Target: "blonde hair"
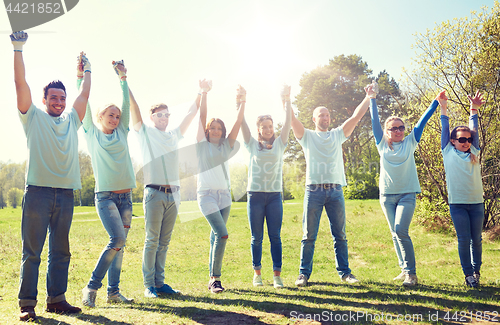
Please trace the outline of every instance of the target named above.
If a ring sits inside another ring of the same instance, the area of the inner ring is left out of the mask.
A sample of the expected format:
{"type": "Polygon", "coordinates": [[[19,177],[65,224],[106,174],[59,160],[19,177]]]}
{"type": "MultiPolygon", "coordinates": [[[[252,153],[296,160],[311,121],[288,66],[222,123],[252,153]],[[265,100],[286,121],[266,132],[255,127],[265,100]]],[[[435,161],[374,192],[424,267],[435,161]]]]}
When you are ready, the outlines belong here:
{"type": "Polygon", "coordinates": [[[97,111],[96,115],[98,122],[102,116],[106,113],[109,108],[113,107],[117,108],[121,116],[121,109],[114,104],[111,103],[106,105],[97,111]]]}
{"type": "Polygon", "coordinates": [[[387,130],[389,122],[391,122],[395,120],[399,121],[404,124],[405,124],[403,120],[400,117],[396,116],[391,116],[387,118],[384,124],[384,137],[386,140],[391,150],[394,150],[392,145],[392,141],[391,139],[387,137],[387,130]]]}

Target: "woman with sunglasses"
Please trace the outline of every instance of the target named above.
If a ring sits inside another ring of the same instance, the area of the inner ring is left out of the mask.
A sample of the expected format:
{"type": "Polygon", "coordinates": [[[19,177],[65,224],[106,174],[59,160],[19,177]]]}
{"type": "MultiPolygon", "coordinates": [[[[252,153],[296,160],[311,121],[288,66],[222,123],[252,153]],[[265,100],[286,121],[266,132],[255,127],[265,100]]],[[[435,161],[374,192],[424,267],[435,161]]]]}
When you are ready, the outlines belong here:
{"type": "Polygon", "coordinates": [[[394,280],[399,281],[403,280],[403,286],[413,286],[419,283],[416,273],[415,257],[413,245],[408,232],[415,208],[416,202],[416,194],[421,192],[414,157],[414,153],[421,138],[424,127],[438,106],[438,101],[434,100],[422,116],[408,136],[405,137],[405,126],[403,120],[395,115],[387,118],[383,131],[378,114],[376,100],[376,92],[368,95],[372,98],[370,110],[373,132],[380,158],[380,176],[379,181],[380,203],[388,222],[401,272],[394,280]]]}
{"type": "Polygon", "coordinates": [[[92,119],[91,110],[89,104],[84,118],[82,122],[95,176],[95,201],[96,209],[103,225],[109,236],[109,242],[103,250],[93,271],[89,282],[82,290],[82,303],[89,307],[95,307],[95,303],[97,291],[102,285],[102,279],[108,274],[107,303],[130,303],[134,300],[127,298],[120,293],[119,287],[124,248],[132,219],[132,198],[131,189],[136,187],[135,176],[129,152],[127,137],[129,130],[130,103],[126,72],[123,61],[113,62],[114,71],[119,75],[123,98],[121,110],[114,104],[107,105],[97,113],[97,121],[96,126],[92,119]]]}
{"type": "Polygon", "coordinates": [[[211,81],[204,81],[200,83],[202,94],[200,110],[200,123],[197,138],[198,143],[196,147],[197,152],[199,173],[197,183],[197,198],[199,207],[211,227],[210,240],[209,267],[209,279],[208,289],[213,293],[219,293],[223,291],[220,278],[223,258],[228,237],[228,232],[226,226],[231,206],[231,198],[228,159],[238,151],[236,139],[243,119],[245,103],[245,90],[240,86],[238,92],[241,103],[238,107],[237,120],[226,138],[226,129],[223,121],[217,118],[213,118],[205,125],[207,114],[207,93],[211,88],[211,81]]]}
{"type": "Polygon", "coordinates": [[[475,288],[479,287],[480,269],[482,262],[482,232],[484,216],[483,191],[481,175],[481,167],[477,157],[479,153],[478,118],[478,109],[484,102],[480,93],[476,92],[474,97],[468,96],[470,107],[469,127],[465,126],[457,126],[449,133],[449,119],[447,115],[447,97],[443,94],[438,100],[441,107],[441,121],[442,125],[441,140],[441,146],[446,176],[450,214],[456,231],[458,243],[458,251],[461,264],[465,277],[465,284],[469,287],[475,288]]]}
{"type": "Polygon", "coordinates": [[[290,100],[290,86],[284,85],[281,95],[286,117],[279,139],[276,139],[274,131],[273,121],[270,115],[262,115],[258,117],[257,122],[258,139],[256,140],[251,136],[251,132],[245,120],[242,123],[242,132],[246,148],[250,154],[250,159],[248,173],[247,202],[247,208],[251,234],[251,250],[254,273],[253,286],[263,286],[261,272],[262,244],[265,219],[267,226],[274,274],[273,281],[275,288],[283,288],[283,283],[281,278],[282,256],[281,229],[283,216],[282,193],[282,177],[283,155],[286,147],[291,126],[291,116],[292,112],[290,100]]]}

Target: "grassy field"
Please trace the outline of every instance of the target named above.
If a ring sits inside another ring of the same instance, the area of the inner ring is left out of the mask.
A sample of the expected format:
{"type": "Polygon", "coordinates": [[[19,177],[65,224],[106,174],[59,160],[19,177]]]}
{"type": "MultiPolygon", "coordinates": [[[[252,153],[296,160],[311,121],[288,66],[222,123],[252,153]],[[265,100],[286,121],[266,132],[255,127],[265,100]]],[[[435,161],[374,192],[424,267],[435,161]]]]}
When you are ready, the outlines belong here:
{"type": "MultiPolygon", "coordinates": [[[[487,318],[500,322],[500,243],[483,240],[483,260],[481,290],[470,290],[463,285],[463,276],[459,263],[456,238],[450,235],[428,233],[415,224],[410,229],[416,254],[418,276],[420,284],[414,288],[406,289],[391,280],[400,272],[387,224],[377,201],[346,201],[350,268],[360,281],[357,285],[347,285],[341,282],[336,272],[332,242],[325,213],[322,219],[314,259],[314,268],[309,287],[298,288],[293,285],[298,274],[300,247],[302,232],[302,201],[285,202],[282,232],[283,252],[283,264],[282,277],[286,287],[280,291],[272,287],[272,264],[269,251],[269,240],[265,238],[262,259],[264,287],[256,288],[252,286],[252,270],[250,250],[250,236],[245,203],[234,203],[228,223],[229,237],[222,269],[222,282],[227,291],[217,296],[207,291],[208,271],[209,226],[199,211],[196,202],[183,202],[169,249],[166,266],[169,285],[182,291],[181,295],[153,300],[144,298],[141,265],[144,236],[144,223],[142,205],[134,205],[134,217],[126,248],[122,273],[121,292],[126,296],[136,298],[133,305],[106,305],[106,289],[99,290],[95,309],[84,308],[82,313],[74,316],[56,315],[45,312],[45,294],[46,250],[43,255],[40,271],[38,305],[36,309],[39,324],[319,324],[342,323],[442,323],[485,322],[487,318]]],[[[76,207],[70,238],[72,256],[67,298],[70,303],[81,306],[81,290],[86,284],[101,251],[107,242],[107,236],[93,207],[76,207]]],[[[0,324],[18,324],[18,311],[17,296],[21,250],[20,229],[21,209],[0,209],[0,324]]]]}

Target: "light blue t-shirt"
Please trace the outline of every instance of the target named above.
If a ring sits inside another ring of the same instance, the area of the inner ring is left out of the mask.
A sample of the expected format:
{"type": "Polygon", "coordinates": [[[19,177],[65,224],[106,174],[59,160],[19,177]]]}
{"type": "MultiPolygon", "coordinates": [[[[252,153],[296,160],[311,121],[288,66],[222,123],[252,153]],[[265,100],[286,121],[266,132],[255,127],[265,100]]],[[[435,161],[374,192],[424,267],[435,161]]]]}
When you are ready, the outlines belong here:
{"type": "MultiPolygon", "coordinates": [[[[478,156],[480,152],[477,132],[473,132],[472,136],[474,140],[470,148],[470,153],[460,151],[455,148],[449,140],[450,135],[449,126],[449,118],[446,116],[441,116],[442,128],[442,140],[444,140],[442,144],[442,152],[445,170],[449,204],[476,204],[483,203],[483,190],[481,172],[481,167],[479,163],[471,163],[470,156],[471,153],[478,156]]],[[[471,130],[477,130],[477,115],[474,115],[470,120],[469,126],[471,130]]]]}
{"type": "Polygon", "coordinates": [[[342,150],[342,145],[347,139],[341,126],[326,132],[321,132],[305,129],[303,137],[297,140],[303,148],[306,160],[306,185],[317,184],[339,184],[343,186],[347,186],[344,169],[342,150]]]}
{"type": "Polygon", "coordinates": [[[119,123],[118,127],[110,134],[106,134],[94,125],[89,104],[83,121],[83,126],[89,152],[91,157],[95,180],[95,192],[110,191],[117,191],[136,187],[135,175],[129,152],[127,136],[129,131],[128,127],[130,114],[130,106],[128,85],[126,81],[120,81],[123,94],[123,101],[119,123]]]}
{"type": "Polygon", "coordinates": [[[414,128],[412,132],[401,141],[392,143],[393,149],[390,148],[385,137],[376,145],[380,156],[380,173],[379,184],[380,194],[392,194],[415,193],[421,193],[414,157],[414,153],[418,144],[415,138],[414,128]]]}
{"type": "Polygon", "coordinates": [[[78,155],[78,137],[77,132],[81,124],[77,111],[73,108],[65,110],[59,117],[52,117],[46,112],[35,107],[32,103],[26,114],[18,113],[25,132],[27,139],[28,156],[26,170],[26,185],[30,185],[69,189],[81,189],[79,158],[78,155]]]}
{"type": "Polygon", "coordinates": [[[179,127],[168,131],[162,131],[154,127],[149,126],[143,123],[139,132],[134,132],[137,134],[141,147],[143,162],[144,185],[152,184],[159,185],[171,185],[180,186],[179,173],[179,157],[178,144],[179,140],[183,138],[179,127]]]}
{"type": "MultiPolygon", "coordinates": [[[[204,136],[201,141],[197,143],[196,148],[198,159],[198,165],[199,173],[197,179],[197,191],[216,190],[230,190],[230,177],[228,160],[232,155],[232,153],[235,148],[230,146],[228,138],[224,139],[221,144],[216,145],[208,142],[204,136]]],[[[237,142],[235,142],[236,147],[237,142]]]]}
{"type": "Polygon", "coordinates": [[[283,155],[286,147],[283,143],[280,137],[276,138],[271,149],[261,149],[258,141],[251,137],[249,143],[245,143],[245,147],[249,151],[250,155],[248,174],[248,182],[247,191],[264,192],[282,192],[282,177],[283,155]]]}

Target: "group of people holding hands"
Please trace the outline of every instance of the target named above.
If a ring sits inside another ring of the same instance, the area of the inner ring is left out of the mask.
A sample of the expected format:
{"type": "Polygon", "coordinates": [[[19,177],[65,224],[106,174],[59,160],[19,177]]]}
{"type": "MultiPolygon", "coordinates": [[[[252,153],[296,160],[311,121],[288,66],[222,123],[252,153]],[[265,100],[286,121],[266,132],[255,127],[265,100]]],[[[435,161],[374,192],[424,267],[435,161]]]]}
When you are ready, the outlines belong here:
{"type": "Polygon", "coordinates": [[[102,279],[108,274],[107,302],[132,303],[133,299],[125,297],[119,289],[123,253],[132,218],[131,190],[136,184],[127,141],[129,131],[133,130],[140,142],[143,160],[144,184],[145,239],[142,267],[146,298],[179,293],[165,282],[165,268],[167,252],[180,205],[179,156],[179,142],[199,111],[196,151],[198,163],[197,192],[198,205],[210,226],[209,277],[208,288],[213,294],[224,291],[221,281],[223,257],[229,234],[226,226],[231,206],[230,178],[228,160],[238,149],[237,135],[241,128],[245,147],[250,154],[248,172],[247,205],[251,236],[251,248],[254,286],[263,286],[261,261],[264,223],[267,224],[273,268],[273,284],[276,289],[284,286],[281,276],[282,260],[281,228],[283,219],[282,176],[283,158],[291,128],[303,148],[307,164],[299,275],[295,283],[299,287],[306,286],[312,274],[314,250],[322,212],[326,210],[333,239],[337,273],[342,281],[352,284],[358,281],[349,269],[345,205],[342,187],[347,185],[341,148],[369,107],[376,145],[380,155],[380,203],[388,222],[401,272],[394,280],[401,280],[406,287],[418,284],[413,245],[408,233],[420,187],[413,155],[426,124],[439,104],[441,108],[442,134],[441,144],[449,196],[450,211],[457,233],[459,254],[467,286],[478,287],[481,262],[481,235],[484,212],[480,165],[477,158],[479,150],[477,111],[484,102],[479,93],[469,98],[471,105],[470,125],[457,127],[450,134],[445,91],[439,94],[409,134],[405,137],[405,122],[396,115],[388,118],[382,127],[378,116],[376,98],[379,86],[374,82],[365,87],[366,96],[353,113],[341,126],[330,130],[330,111],[325,107],[317,107],[313,113],[314,130],[306,129],[293,113],[290,98],[290,86],[284,86],[281,95],[285,117],[281,134],[276,137],[272,116],[264,115],[258,117],[254,136],[245,119],[246,91],[239,85],[236,97],[237,119],[228,132],[222,119],[212,118],[207,121],[207,95],[213,86],[210,80],[199,81],[200,90],[185,117],[177,128],[167,130],[170,113],[166,104],[152,105],[149,116],[153,126],[144,123],[137,103],[127,83],[127,70],[122,61],[113,61],[113,67],[119,78],[123,96],[121,107],[111,104],[99,109],[94,119],[88,102],[91,80],[91,65],[83,51],[77,59],[77,84],[79,95],[70,109],[66,109],[66,93],[64,85],[59,81],[50,82],[44,89],[44,110],[34,107],[26,80],[22,51],[28,36],[23,31],[11,34],[14,51],[14,69],[19,115],[26,134],[29,151],[22,214],[22,256],[19,294],[20,320],[36,319],[38,272],[41,254],[48,229],[49,245],[47,280],[47,312],[76,313],[82,310],[69,304],[65,297],[70,259],[68,236],[73,214],[73,190],[81,188],[78,155],[77,130],[83,126],[95,177],[95,201],[96,209],[109,238],[82,293],[82,301],[85,306],[95,307],[97,290],[102,287],[102,279]]]}

